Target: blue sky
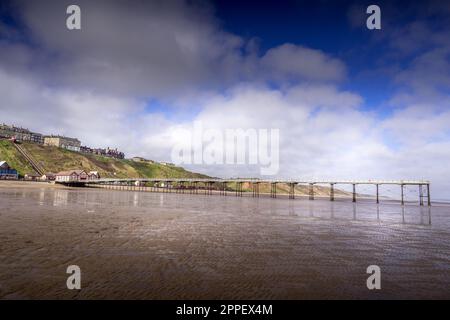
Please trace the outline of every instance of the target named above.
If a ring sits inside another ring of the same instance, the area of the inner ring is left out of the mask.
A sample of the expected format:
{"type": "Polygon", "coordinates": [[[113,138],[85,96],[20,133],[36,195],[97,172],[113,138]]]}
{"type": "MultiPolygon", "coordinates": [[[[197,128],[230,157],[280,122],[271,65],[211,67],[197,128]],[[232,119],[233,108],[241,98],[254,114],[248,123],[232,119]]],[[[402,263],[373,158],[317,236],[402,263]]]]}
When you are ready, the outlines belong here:
{"type": "Polygon", "coordinates": [[[220,0],[214,2],[216,15],[225,29],[245,37],[258,39],[262,52],[285,42],[303,45],[330,53],[344,61],[348,68],[348,78],[343,87],[361,93],[365,99],[365,107],[369,109],[374,108],[382,114],[390,112],[390,106],[385,105],[395,90],[395,84],[392,80],[392,70],[384,70],[398,66],[404,68],[424,50],[417,44],[417,50],[411,54],[392,56],[391,39],[386,34],[393,33],[413,23],[423,22],[433,30],[441,30],[448,27],[448,4],[435,2],[432,4],[427,1],[326,1],[232,1],[220,0]],[[367,15],[364,10],[371,4],[378,4],[382,10],[382,30],[368,30],[365,26],[367,15]],[[423,14],[428,10],[432,11],[429,15],[423,14]],[[356,21],[352,22],[352,15],[356,21]]]}
{"type": "MultiPolygon", "coordinates": [[[[376,107],[389,97],[390,84],[382,74],[373,72],[384,56],[386,49],[383,43],[374,44],[375,33],[385,31],[369,30],[364,25],[354,26],[349,22],[350,9],[354,6],[361,6],[360,14],[363,19],[368,16],[363,9],[373,3],[369,1],[281,1],[246,1],[240,3],[236,1],[215,1],[217,14],[226,29],[246,37],[255,37],[259,39],[262,51],[269,49],[287,42],[319,49],[333,54],[346,62],[349,72],[349,78],[344,87],[362,92],[369,106],[376,107]],[[369,79],[367,75],[369,71],[371,75],[369,79]]],[[[383,10],[383,24],[390,15],[383,10]]],[[[390,7],[388,11],[397,13],[399,9],[390,7]]],[[[402,22],[396,22],[391,19],[388,24],[397,24],[402,22]]],[[[408,20],[413,20],[414,16],[410,16],[408,20]]],[[[402,16],[398,19],[405,20],[402,16]]]]}
{"type": "MultiPolygon", "coordinates": [[[[182,129],[190,130],[197,121],[217,130],[232,128],[275,128],[280,130],[280,170],[276,177],[294,177],[408,179],[422,178],[431,180],[440,197],[445,197],[450,186],[447,165],[450,160],[450,3],[440,1],[249,1],[158,1],[96,1],[78,0],[82,15],[82,29],[69,31],[66,27],[66,8],[75,1],[42,1],[8,0],[0,3],[0,86],[2,121],[24,126],[46,134],[59,133],[78,137],[87,146],[117,147],[130,156],[144,156],[152,159],[170,161],[172,147],[186,138],[176,134],[182,129]],[[381,30],[367,30],[365,10],[370,3],[381,7],[381,30]]],[[[250,166],[200,166],[188,168],[216,176],[254,176],[259,170],[250,166]]]]}

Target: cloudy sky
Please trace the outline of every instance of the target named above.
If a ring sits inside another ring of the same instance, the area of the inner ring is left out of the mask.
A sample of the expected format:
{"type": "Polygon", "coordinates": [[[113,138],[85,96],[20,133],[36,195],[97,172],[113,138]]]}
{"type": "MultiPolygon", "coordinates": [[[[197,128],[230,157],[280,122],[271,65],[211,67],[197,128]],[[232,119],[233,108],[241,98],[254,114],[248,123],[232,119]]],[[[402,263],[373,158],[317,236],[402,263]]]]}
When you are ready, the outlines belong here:
{"type": "MultiPolygon", "coordinates": [[[[0,8],[0,122],[19,125],[45,134],[58,133],[79,138],[86,145],[94,147],[117,147],[129,156],[143,156],[151,159],[170,161],[172,148],[180,140],[179,129],[190,129],[197,120],[206,127],[223,130],[237,128],[280,129],[280,169],[275,178],[412,179],[430,179],[434,198],[450,198],[450,3],[441,1],[378,1],[382,17],[382,30],[366,29],[366,8],[373,2],[357,1],[244,1],[91,1],[1,0],[0,8]],[[82,30],[69,31],[66,27],[66,9],[71,3],[81,6],[82,30]]],[[[259,169],[246,165],[194,166],[189,169],[216,176],[258,176],[259,169]]]]}

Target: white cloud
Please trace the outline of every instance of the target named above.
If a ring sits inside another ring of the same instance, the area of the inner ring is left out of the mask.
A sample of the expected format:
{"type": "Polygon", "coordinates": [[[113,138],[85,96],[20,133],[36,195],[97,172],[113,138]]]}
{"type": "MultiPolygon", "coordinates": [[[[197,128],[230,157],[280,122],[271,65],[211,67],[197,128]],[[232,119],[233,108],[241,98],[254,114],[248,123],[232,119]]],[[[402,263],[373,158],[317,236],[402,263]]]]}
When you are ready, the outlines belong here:
{"type": "MultiPolygon", "coordinates": [[[[77,3],[82,9],[82,31],[68,31],[65,26],[65,10],[70,1],[19,1],[21,16],[28,32],[9,44],[2,47],[0,59],[7,61],[9,70],[32,68],[37,80],[49,85],[69,87],[82,90],[86,89],[101,92],[172,100],[174,96],[196,95],[207,90],[220,90],[224,87],[231,87],[241,81],[257,82],[274,81],[339,81],[345,77],[345,65],[340,61],[318,50],[287,44],[271,49],[265,53],[260,53],[255,39],[246,39],[223,31],[213,15],[212,9],[201,1],[202,5],[173,0],[169,1],[91,1],[81,0],[77,3]]],[[[20,33],[17,29],[8,33],[20,33]]]]}
{"type": "Polygon", "coordinates": [[[315,50],[291,44],[285,44],[269,50],[262,58],[261,63],[265,74],[271,75],[275,80],[282,81],[288,80],[295,81],[303,80],[322,81],[337,81],[341,80],[345,77],[346,69],[344,64],[337,59],[331,58],[319,50],[315,50]]]}
{"type": "MultiPolygon", "coordinates": [[[[402,86],[389,102],[397,109],[382,120],[374,113],[361,111],[365,99],[356,93],[340,89],[339,83],[348,76],[344,62],[321,51],[292,44],[284,44],[261,53],[254,39],[246,39],[223,31],[208,6],[187,4],[181,1],[137,1],[134,6],[120,1],[79,1],[83,17],[82,32],[70,32],[65,29],[65,9],[69,1],[20,1],[23,21],[31,35],[11,28],[3,29],[1,36],[10,39],[0,44],[0,72],[1,120],[45,133],[59,133],[78,137],[89,146],[118,147],[129,156],[139,155],[158,160],[170,160],[171,148],[183,138],[177,129],[190,129],[195,121],[200,121],[207,127],[221,130],[240,128],[275,128],[280,130],[280,171],[278,177],[389,179],[431,178],[435,197],[448,198],[450,183],[447,179],[450,159],[450,135],[448,131],[450,99],[448,95],[449,52],[442,34],[432,35],[432,49],[426,50],[397,75],[397,84],[402,86]],[[179,108],[171,112],[149,110],[146,104],[149,98],[179,108]],[[278,90],[266,85],[273,81],[280,85],[278,90]]],[[[225,166],[190,167],[214,176],[258,176],[260,168],[253,166],[225,166]]],[[[417,39],[427,39],[428,29],[419,26],[393,34],[398,37],[414,36],[413,30],[420,30],[417,39]]],[[[412,50],[415,39],[409,38],[398,44],[398,51],[412,50]]]]}

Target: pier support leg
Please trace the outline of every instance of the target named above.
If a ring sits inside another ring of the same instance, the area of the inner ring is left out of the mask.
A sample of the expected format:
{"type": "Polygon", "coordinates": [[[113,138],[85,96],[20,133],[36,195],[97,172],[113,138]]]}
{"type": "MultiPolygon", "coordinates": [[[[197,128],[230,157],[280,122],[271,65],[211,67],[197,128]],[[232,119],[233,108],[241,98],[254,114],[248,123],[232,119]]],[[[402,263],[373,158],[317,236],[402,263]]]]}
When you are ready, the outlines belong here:
{"type": "Polygon", "coordinates": [[[289,186],[289,197],[290,199],[294,199],[295,197],[295,185],[294,183],[290,183],[289,186]]]}
{"type": "Polygon", "coordinates": [[[244,183],[240,182],[236,182],[236,186],[235,195],[237,197],[242,197],[242,184],[244,183]]]}
{"type": "Polygon", "coordinates": [[[427,184],[427,202],[428,206],[431,206],[430,189],[430,186],[431,185],[427,184]]]}
{"type": "Polygon", "coordinates": [[[334,201],[334,183],[331,183],[330,186],[330,201],[334,201]]]}
{"type": "Polygon", "coordinates": [[[423,206],[423,189],[421,183],[419,186],[419,205],[422,206],[423,206]]]}
{"type": "Polygon", "coordinates": [[[354,202],[356,202],[356,184],[351,185],[353,186],[353,190],[352,195],[353,195],[352,200],[354,202]]]}
{"type": "Polygon", "coordinates": [[[401,184],[401,205],[404,205],[404,184],[401,184]]]}
{"type": "Polygon", "coordinates": [[[277,196],[277,183],[271,183],[271,196],[272,198],[276,198],[277,196]]]}
{"type": "Polygon", "coordinates": [[[314,200],[314,185],[315,184],[311,183],[309,185],[309,200],[314,200]]]}
{"type": "Polygon", "coordinates": [[[237,197],[241,197],[242,195],[242,182],[236,182],[235,192],[235,196],[237,197]]]}
{"type": "Polygon", "coordinates": [[[376,202],[378,205],[379,201],[379,186],[380,185],[376,184],[376,202]]]}
{"type": "Polygon", "coordinates": [[[252,196],[255,197],[259,197],[259,182],[253,182],[252,185],[253,191],[252,196]]]}

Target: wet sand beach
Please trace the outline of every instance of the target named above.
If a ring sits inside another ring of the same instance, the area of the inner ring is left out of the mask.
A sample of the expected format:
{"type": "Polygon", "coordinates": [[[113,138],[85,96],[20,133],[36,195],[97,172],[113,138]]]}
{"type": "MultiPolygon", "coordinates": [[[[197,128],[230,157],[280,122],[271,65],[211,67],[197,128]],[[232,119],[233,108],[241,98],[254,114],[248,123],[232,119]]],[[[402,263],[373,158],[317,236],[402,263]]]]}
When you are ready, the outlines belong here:
{"type": "Polygon", "coordinates": [[[28,184],[0,182],[0,299],[9,299],[278,299],[347,298],[351,299],[410,298],[417,299],[450,298],[450,205],[434,204],[431,208],[410,204],[403,207],[397,203],[387,202],[377,205],[372,201],[361,201],[354,204],[346,198],[333,202],[326,200],[256,198],[212,195],[169,194],[82,188],[73,189],[43,184],[28,184]],[[66,286],[66,268],[70,265],[80,265],[82,277],[82,290],[68,290],[66,286]],[[370,265],[380,265],[382,277],[382,290],[368,290],[366,286],[366,268],[370,265]]]}

